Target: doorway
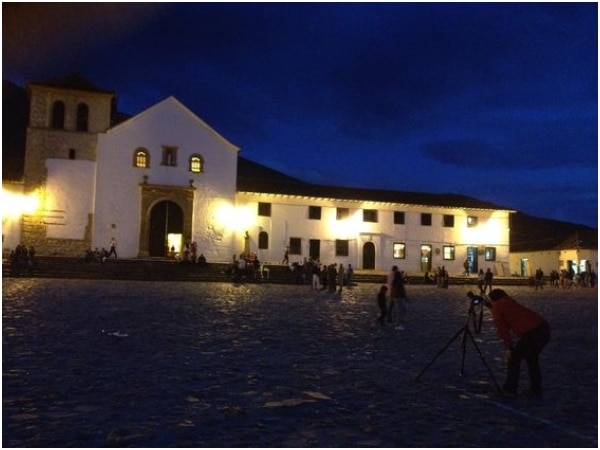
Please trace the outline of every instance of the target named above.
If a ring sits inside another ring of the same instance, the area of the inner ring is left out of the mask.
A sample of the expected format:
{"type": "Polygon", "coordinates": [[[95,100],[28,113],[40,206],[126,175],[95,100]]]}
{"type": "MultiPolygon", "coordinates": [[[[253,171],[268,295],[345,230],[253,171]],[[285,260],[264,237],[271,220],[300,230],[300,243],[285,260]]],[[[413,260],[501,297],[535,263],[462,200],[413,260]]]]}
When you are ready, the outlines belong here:
{"type": "Polygon", "coordinates": [[[469,273],[472,274],[477,274],[478,270],[479,270],[478,263],[478,247],[467,247],[467,257],[469,273]]]}
{"type": "Polygon", "coordinates": [[[371,270],[375,269],[375,245],[371,242],[366,242],[363,247],[363,263],[362,265],[363,269],[371,270]]]}
{"type": "Polygon", "coordinates": [[[432,262],[431,258],[432,250],[432,246],[430,245],[421,245],[421,261],[420,265],[421,267],[421,272],[425,273],[426,272],[431,272],[432,262]]]}
{"type": "Polygon", "coordinates": [[[161,201],[154,206],[151,211],[150,216],[149,245],[149,256],[156,257],[166,257],[170,250],[169,245],[173,245],[177,241],[181,247],[181,239],[183,235],[183,212],[181,208],[177,203],[170,201],[161,201]],[[180,239],[174,239],[177,235],[180,239]]]}

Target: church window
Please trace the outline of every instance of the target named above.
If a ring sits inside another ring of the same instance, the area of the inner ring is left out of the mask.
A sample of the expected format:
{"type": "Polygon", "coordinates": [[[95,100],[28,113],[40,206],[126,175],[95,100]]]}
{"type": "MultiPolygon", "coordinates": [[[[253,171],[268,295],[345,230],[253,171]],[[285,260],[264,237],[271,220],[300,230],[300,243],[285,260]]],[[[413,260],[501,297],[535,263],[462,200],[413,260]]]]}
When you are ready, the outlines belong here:
{"type": "Polygon", "coordinates": [[[134,153],[134,167],[143,168],[149,168],[150,166],[150,157],[149,153],[146,149],[142,148],[138,148],[134,153]]]}
{"type": "Polygon", "coordinates": [[[165,166],[169,166],[173,167],[177,166],[177,147],[163,146],[163,152],[162,165],[165,166]]]}
{"type": "Polygon", "coordinates": [[[196,173],[200,173],[204,172],[204,162],[202,156],[198,155],[199,154],[195,154],[190,157],[189,164],[189,170],[192,172],[196,173]]]}
{"type": "Polygon", "coordinates": [[[80,103],[77,108],[77,120],[76,127],[77,131],[88,131],[88,123],[89,109],[88,105],[84,103],[80,103]]]}
{"type": "Polygon", "coordinates": [[[51,125],[53,129],[64,129],[65,111],[65,106],[64,102],[60,101],[55,101],[53,105],[52,114],[52,121],[51,125]]]}

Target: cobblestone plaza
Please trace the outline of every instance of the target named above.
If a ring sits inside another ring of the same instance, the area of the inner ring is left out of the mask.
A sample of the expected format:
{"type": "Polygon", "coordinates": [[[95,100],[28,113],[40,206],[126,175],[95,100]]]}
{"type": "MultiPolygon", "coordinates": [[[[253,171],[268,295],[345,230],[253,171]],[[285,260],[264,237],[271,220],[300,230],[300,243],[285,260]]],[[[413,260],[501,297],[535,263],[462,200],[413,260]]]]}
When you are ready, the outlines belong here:
{"type": "MultiPolygon", "coordinates": [[[[459,339],[439,353],[464,324],[468,311],[467,286],[452,286],[448,289],[408,285],[409,307],[405,332],[377,324],[376,283],[345,288],[341,296],[297,285],[117,281],[5,278],[3,282],[3,447],[11,447],[567,447],[597,447],[598,404],[597,321],[598,290],[589,288],[533,290],[529,287],[505,287],[511,296],[545,316],[552,326],[552,340],[541,356],[545,393],[543,399],[497,397],[494,380],[504,380],[504,351],[486,310],[481,334],[474,334],[484,360],[468,340],[461,376],[462,353],[459,339]]],[[[522,389],[527,388],[526,367],[522,367],[522,389]]]]}

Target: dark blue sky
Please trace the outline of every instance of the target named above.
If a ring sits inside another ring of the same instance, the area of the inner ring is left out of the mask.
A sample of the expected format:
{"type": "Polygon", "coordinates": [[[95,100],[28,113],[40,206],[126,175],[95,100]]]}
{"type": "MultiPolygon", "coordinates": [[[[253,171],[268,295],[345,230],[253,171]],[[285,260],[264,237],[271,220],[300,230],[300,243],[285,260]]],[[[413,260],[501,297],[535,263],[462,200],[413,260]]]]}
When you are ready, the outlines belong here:
{"type": "Polygon", "coordinates": [[[77,71],[99,86],[117,92],[120,111],[135,114],[172,94],[241,150],[245,157],[310,182],[349,186],[470,195],[533,215],[598,227],[598,4],[590,3],[279,3],[17,4],[3,3],[3,78],[22,86],[29,80],[44,81],[77,71]]]}

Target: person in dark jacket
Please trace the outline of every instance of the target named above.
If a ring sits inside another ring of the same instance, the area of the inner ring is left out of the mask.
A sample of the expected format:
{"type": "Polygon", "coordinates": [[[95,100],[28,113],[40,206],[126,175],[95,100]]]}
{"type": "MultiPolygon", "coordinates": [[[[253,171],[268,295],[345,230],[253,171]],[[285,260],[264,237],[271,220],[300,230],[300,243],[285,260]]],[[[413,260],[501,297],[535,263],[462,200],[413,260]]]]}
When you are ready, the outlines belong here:
{"type": "Polygon", "coordinates": [[[523,358],[527,363],[530,380],[530,385],[529,389],[525,394],[538,397],[542,397],[542,376],[539,361],[539,357],[543,349],[550,340],[551,332],[549,324],[545,319],[535,312],[518,303],[501,289],[494,289],[489,293],[491,311],[498,335],[502,341],[507,351],[507,377],[502,392],[508,395],[516,395],[518,386],[520,374],[520,365],[523,358]],[[518,339],[514,343],[512,334],[518,339]]]}

